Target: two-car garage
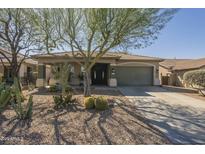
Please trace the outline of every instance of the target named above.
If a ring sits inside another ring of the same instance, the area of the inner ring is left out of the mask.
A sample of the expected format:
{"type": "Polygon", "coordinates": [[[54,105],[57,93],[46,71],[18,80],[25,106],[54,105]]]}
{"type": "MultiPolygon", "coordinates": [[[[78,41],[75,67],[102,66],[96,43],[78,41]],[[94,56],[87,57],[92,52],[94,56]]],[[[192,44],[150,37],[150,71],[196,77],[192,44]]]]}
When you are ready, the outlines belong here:
{"type": "Polygon", "coordinates": [[[149,66],[118,66],[120,67],[116,67],[116,77],[118,86],[149,86],[153,85],[153,68],[155,67],[149,66]]]}

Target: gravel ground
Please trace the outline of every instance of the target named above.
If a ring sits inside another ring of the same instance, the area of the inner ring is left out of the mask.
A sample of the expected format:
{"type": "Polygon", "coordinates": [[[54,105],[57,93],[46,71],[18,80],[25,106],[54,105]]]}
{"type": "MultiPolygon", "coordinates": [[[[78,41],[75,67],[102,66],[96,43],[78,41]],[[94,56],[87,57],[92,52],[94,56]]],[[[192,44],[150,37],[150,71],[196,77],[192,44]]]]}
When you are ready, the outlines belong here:
{"type": "Polygon", "coordinates": [[[25,122],[19,121],[14,119],[15,113],[9,108],[0,115],[0,144],[171,144],[162,133],[145,123],[146,120],[141,116],[136,114],[135,107],[124,97],[116,90],[96,90],[92,91],[97,95],[105,94],[109,101],[109,109],[105,111],[86,110],[83,105],[83,99],[82,92],[78,90],[79,91],[75,91],[75,96],[77,100],[75,104],[66,109],[59,111],[53,110],[53,99],[51,94],[43,93],[38,93],[34,94],[34,104],[32,121],[25,122]]]}

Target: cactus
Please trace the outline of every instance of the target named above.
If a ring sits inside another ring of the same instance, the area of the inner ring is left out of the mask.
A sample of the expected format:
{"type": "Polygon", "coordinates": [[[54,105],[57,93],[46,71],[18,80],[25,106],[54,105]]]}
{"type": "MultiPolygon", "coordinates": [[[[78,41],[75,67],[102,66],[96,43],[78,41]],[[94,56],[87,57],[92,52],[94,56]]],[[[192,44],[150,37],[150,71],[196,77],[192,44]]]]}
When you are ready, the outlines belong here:
{"type": "Polygon", "coordinates": [[[32,98],[33,100],[33,96],[30,96],[28,101],[26,107],[25,107],[22,105],[24,101],[23,96],[21,92],[18,84],[17,79],[14,79],[13,92],[13,94],[12,105],[17,115],[17,118],[21,120],[31,119],[32,115],[33,103],[32,98]]]}
{"type": "Polygon", "coordinates": [[[6,89],[1,91],[0,96],[0,113],[3,111],[8,104],[11,98],[10,91],[10,89],[8,88],[6,89]]]}
{"type": "Polygon", "coordinates": [[[5,91],[5,83],[0,83],[0,94],[4,89],[5,91]]]}
{"type": "Polygon", "coordinates": [[[33,104],[32,98],[34,97],[30,96],[28,101],[26,107],[24,107],[23,108],[22,103],[21,101],[16,104],[13,103],[13,106],[15,111],[17,115],[17,118],[21,120],[31,119],[32,118],[33,104]]]}
{"type": "Polygon", "coordinates": [[[10,92],[11,92],[9,87],[7,87],[6,88],[5,83],[1,83],[0,86],[0,113],[4,111],[4,110],[8,104],[11,98],[10,92]]]}
{"type": "Polygon", "coordinates": [[[33,110],[33,100],[32,102],[33,96],[30,96],[28,101],[25,113],[24,118],[25,119],[31,119],[33,110]]]}

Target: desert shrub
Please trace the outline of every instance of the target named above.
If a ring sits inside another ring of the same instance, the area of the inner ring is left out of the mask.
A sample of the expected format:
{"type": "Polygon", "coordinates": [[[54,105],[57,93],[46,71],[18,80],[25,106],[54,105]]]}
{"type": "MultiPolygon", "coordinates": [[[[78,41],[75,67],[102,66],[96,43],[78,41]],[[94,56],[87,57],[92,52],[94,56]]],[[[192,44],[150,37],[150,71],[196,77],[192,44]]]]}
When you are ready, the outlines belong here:
{"type": "Polygon", "coordinates": [[[15,77],[14,81],[14,85],[12,87],[12,95],[11,102],[12,106],[16,113],[18,119],[23,120],[30,119],[32,118],[33,104],[33,98],[34,97],[30,96],[28,101],[26,105],[23,105],[24,101],[24,98],[19,88],[17,79],[15,77]]]}
{"type": "Polygon", "coordinates": [[[59,89],[57,85],[51,85],[49,88],[49,92],[58,92],[59,89]]]}
{"type": "Polygon", "coordinates": [[[97,97],[95,103],[95,108],[98,110],[103,110],[108,109],[108,101],[105,97],[101,96],[99,97],[97,97]]]}
{"type": "Polygon", "coordinates": [[[189,71],[185,73],[184,72],[183,78],[184,82],[192,87],[197,88],[202,94],[202,89],[204,89],[205,87],[205,69],[201,70],[199,70],[189,71]]]}
{"type": "Polygon", "coordinates": [[[72,93],[73,91],[73,90],[68,84],[65,88],[65,92],[68,93],[72,93]]]}
{"type": "Polygon", "coordinates": [[[85,97],[84,100],[84,104],[86,109],[91,109],[95,107],[95,98],[93,97],[85,97]]]}
{"type": "Polygon", "coordinates": [[[11,89],[8,87],[6,87],[2,85],[0,85],[0,114],[3,110],[4,112],[4,110],[9,103],[11,98],[11,89]]]}
{"type": "Polygon", "coordinates": [[[77,100],[73,99],[73,96],[70,92],[69,94],[56,96],[53,96],[54,102],[55,106],[54,104],[54,109],[61,109],[66,108],[70,105],[74,103],[74,102],[77,100]]]}

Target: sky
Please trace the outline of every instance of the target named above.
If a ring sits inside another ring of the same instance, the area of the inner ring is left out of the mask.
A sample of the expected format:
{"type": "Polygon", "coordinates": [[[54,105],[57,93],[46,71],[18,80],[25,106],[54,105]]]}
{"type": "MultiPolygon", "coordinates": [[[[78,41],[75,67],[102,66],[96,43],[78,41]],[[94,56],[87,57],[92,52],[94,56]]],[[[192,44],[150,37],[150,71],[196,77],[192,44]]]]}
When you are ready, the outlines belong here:
{"type": "Polygon", "coordinates": [[[181,59],[188,58],[188,59],[195,58],[205,58],[205,9],[180,9],[174,17],[166,26],[161,32],[156,41],[150,46],[144,49],[134,49],[136,50],[131,53],[142,55],[152,56],[156,57],[165,58],[183,58],[181,59]]]}

